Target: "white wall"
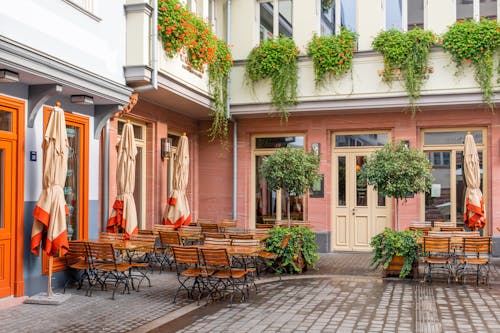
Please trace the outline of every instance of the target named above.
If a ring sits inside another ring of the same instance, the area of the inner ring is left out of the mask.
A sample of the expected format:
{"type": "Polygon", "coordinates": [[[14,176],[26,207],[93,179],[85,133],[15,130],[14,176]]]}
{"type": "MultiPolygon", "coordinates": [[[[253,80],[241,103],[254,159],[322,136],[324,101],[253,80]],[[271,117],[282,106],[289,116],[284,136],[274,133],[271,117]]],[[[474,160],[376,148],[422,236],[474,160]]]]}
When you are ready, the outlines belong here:
{"type": "Polygon", "coordinates": [[[89,71],[119,83],[124,83],[123,68],[125,61],[125,15],[123,7],[124,1],[118,0],[94,1],[94,14],[102,20],[98,21],[83,13],[61,0],[46,1],[28,0],[4,1],[0,4],[0,34],[6,37],[68,63],[74,64],[89,71]]]}

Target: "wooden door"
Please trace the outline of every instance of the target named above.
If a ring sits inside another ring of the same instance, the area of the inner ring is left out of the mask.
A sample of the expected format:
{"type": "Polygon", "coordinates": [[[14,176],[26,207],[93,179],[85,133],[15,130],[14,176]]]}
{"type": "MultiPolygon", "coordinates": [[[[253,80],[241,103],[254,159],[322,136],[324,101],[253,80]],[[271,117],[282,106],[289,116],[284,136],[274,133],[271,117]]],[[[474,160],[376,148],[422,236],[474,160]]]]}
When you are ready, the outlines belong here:
{"type": "Polygon", "coordinates": [[[13,207],[11,199],[15,197],[14,188],[12,183],[13,175],[13,163],[15,160],[12,155],[13,149],[11,141],[5,141],[0,138],[0,298],[13,295],[13,285],[14,263],[13,259],[14,229],[13,207]]]}
{"type": "Polygon", "coordinates": [[[371,251],[370,242],[371,237],[383,230],[386,227],[390,227],[390,212],[388,201],[374,190],[372,186],[368,186],[361,176],[361,171],[366,157],[372,151],[368,150],[357,150],[334,153],[333,190],[334,194],[332,237],[332,244],[333,250],[350,251],[371,251]]]}

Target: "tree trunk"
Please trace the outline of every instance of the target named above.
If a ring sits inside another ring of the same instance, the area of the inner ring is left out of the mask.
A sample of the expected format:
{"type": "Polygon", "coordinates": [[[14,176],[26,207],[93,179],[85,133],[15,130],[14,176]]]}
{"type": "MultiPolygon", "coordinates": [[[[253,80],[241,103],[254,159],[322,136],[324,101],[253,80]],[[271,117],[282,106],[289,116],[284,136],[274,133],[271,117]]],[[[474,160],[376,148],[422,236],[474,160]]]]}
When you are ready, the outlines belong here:
{"type": "Polygon", "coordinates": [[[286,191],[287,203],[287,210],[288,224],[288,228],[292,227],[291,226],[290,213],[290,195],[289,191],[286,191]]]}
{"type": "Polygon", "coordinates": [[[396,203],[395,216],[395,220],[396,230],[399,231],[399,218],[398,220],[399,215],[398,210],[399,212],[399,200],[400,199],[396,198],[396,203]]]}

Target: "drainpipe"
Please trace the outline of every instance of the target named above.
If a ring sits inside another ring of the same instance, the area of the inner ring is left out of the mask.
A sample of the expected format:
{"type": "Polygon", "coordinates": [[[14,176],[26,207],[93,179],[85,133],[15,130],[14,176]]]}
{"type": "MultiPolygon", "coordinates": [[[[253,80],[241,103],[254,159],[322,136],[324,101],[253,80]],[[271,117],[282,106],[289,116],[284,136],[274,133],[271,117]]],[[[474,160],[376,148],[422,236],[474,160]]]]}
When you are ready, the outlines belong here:
{"type": "Polygon", "coordinates": [[[104,149],[105,153],[103,159],[103,191],[102,196],[103,200],[102,209],[102,227],[101,231],[106,231],[109,211],[109,151],[110,143],[109,136],[110,122],[108,119],[105,126],[104,149]]]}
{"type": "MultiPolygon", "coordinates": [[[[227,98],[226,102],[227,118],[233,121],[233,207],[232,218],[237,220],[237,183],[238,177],[237,178],[238,155],[237,143],[238,131],[237,120],[232,118],[230,112],[230,77],[228,77],[227,86],[227,98]]],[[[226,17],[226,43],[229,44],[230,40],[230,33],[231,11],[231,0],[227,0],[226,17]]]]}
{"type": "Polygon", "coordinates": [[[156,27],[158,20],[158,0],[153,0],[152,5],[153,9],[151,21],[152,20],[151,26],[152,32],[152,38],[151,43],[152,45],[151,50],[152,56],[151,54],[152,69],[151,80],[151,84],[146,85],[138,87],[134,89],[135,92],[139,92],[151,90],[156,90],[158,86],[158,31],[156,27]]]}

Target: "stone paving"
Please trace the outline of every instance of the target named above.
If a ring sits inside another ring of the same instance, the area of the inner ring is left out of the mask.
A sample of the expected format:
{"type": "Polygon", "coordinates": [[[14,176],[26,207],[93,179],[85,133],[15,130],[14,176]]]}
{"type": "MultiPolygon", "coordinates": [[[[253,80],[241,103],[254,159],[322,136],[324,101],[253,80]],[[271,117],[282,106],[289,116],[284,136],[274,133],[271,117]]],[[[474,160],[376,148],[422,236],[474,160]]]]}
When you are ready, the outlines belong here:
{"type": "Polygon", "coordinates": [[[172,303],[177,284],[175,273],[169,272],[160,274],[156,272],[151,275],[153,287],[141,287],[141,291],[128,294],[117,293],[115,300],[111,300],[111,292],[95,290],[92,297],[86,297],[84,292],[71,289],[72,298],[58,306],[23,304],[0,311],[0,332],[178,332],[441,332],[500,332],[500,262],[495,263],[491,276],[491,286],[476,286],[472,283],[465,285],[436,282],[425,284],[419,281],[380,278],[380,271],[369,269],[370,254],[349,253],[321,254],[318,271],[310,269],[301,276],[286,276],[281,281],[272,275],[259,280],[259,294],[252,293],[250,301],[242,303],[237,300],[231,308],[224,302],[198,306],[181,296],[176,304],[172,303]]]}

